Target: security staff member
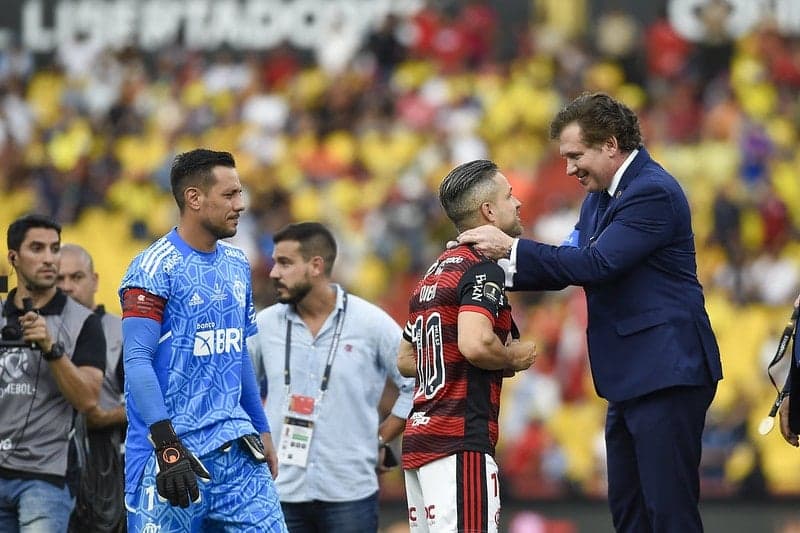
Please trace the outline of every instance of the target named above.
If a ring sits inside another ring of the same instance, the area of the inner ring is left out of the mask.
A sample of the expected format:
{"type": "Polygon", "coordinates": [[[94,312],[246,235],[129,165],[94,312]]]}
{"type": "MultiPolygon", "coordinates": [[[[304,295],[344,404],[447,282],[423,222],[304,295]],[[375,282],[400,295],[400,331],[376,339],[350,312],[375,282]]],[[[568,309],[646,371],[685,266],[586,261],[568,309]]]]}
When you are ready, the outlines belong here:
{"type": "Polygon", "coordinates": [[[106,356],[106,369],[98,404],[76,421],[76,440],[80,448],[76,457],[82,458],[83,467],[79,474],[76,506],[71,519],[70,530],[79,533],[103,532],[108,533],[125,530],[124,487],[124,462],[121,452],[127,421],[123,396],[124,375],[123,370],[121,317],[106,312],[103,305],[96,305],[95,300],[99,279],[91,255],[80,245],[64,243],[61,248],[61,257],[57,286],[68,296],[90,309],[100,316],[107,347],[106,356]]]}
{"type": "Polygon", "coordinates": [[[56,286],[60,255],[60,226],[47,216],[27,215],[16,220],[7,229],[8,258],[18,278],[18,286],[9,293],[0,321],[7,338],[16,336],[28,345],[23,347],[4,346],[0,353],[0,450],[0,531],[17,531],[22,523],[33,530],[60,532],[66,531],[74,500],[66,484],[69,435],[75,413],[90,411],[97,403],[105,366],[106,344],[100,320],[92,311],[64,295],[56,286]]]}

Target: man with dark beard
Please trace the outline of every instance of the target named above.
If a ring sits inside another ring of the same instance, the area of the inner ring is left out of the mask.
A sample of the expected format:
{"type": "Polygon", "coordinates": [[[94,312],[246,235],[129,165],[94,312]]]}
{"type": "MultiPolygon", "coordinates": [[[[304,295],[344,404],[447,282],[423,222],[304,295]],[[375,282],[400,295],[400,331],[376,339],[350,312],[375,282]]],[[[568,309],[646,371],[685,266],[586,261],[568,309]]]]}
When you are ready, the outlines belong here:
{"type": "Polygon", "coordinates": [[[277,475],[277,463],[245,339],[256,333],[249,264],[242,250],[220,240],[235,235],[244,204],[243,190],[231,153],[199,149],[177,155],[171,169],[171,188],[180,212],[179,225],[133,259],[121,283],[122,318],[126,406],[129,423],[126,441],[126,503],[129,531],[183,531],[242,530],[275,533],[286,531],[272,479],[277,475]]]}
{"type": "Polygon", "coordinates": [[[401,377],[394,360],[401,335],[400,328],[389,315],[376,306],[346,291],[330,281],[337,249],[334,237],[328,229],[315,221],[288,225],[275,234],[274,263],[270,276],[276,284],[279,302],[257,314],[258,336],[248,340],[257,375],[266,375],[268,391],[266,410],[278,456],[281,475],[275,483],[290,533],[366,533],[378,531],[378,481],[376,473],[387,469],[388,443],[402,432],[412,401],[413,380],[401,377]],[[389,414],[383,421],[379,420],[378,405],[388,377],[401,391],[389,414]]]}

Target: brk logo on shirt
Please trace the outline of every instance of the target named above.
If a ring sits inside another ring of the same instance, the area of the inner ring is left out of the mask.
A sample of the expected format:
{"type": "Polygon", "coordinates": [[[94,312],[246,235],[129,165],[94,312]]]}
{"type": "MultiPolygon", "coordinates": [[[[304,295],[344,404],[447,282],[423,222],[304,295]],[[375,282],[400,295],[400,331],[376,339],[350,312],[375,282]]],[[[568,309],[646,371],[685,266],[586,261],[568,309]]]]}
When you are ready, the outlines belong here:
{"type": "Polygon", "coordinates": [[[472,300],[476,302],[481,302],[483,298],[484,292],[484,283],[487,277],[484,273],[479,275],[475,276],[475,284],[473,287],[472,296],[472,300]]]}
{"type": "Polygon", "coordinates": [[[233,328],[224,328],[202,331],[197,331],[195,336],[193,354],[195,356],[209,356],[242,351],[242,333],[241,329],[233,328]]]}

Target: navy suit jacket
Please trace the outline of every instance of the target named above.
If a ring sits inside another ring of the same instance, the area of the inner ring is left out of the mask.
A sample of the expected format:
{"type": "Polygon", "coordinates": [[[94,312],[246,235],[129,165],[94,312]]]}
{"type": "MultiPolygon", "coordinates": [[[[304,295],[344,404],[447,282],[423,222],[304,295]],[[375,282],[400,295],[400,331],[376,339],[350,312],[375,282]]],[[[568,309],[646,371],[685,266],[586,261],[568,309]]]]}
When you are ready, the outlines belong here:
{"type": "Polygon", "coordinates": [[[792,341],[793,345],[793,353],[787,378],[789,390],[789,424],[791,431],[796,434],[800,434],[800,328],[795,327],[792,341]]]}
{"type": "Polygon", "coordinates": [[[612,401],[622,401],[675,385],[710,385],[722,378],[719,350],[705,307],[703,292],[696,275],[695,247],[688,201],[678,182],[640,146],[639,152],[624,173],[604,215],[598,220],[597,209],[600,193],[589,193],[583,203],[570,245],[554,246],[523,239],[518,242],[513,290],[558,290],[570,285],[583,286],[586,294],[588,313],[588,349],[593,379],[598,395],[612,401]]]}

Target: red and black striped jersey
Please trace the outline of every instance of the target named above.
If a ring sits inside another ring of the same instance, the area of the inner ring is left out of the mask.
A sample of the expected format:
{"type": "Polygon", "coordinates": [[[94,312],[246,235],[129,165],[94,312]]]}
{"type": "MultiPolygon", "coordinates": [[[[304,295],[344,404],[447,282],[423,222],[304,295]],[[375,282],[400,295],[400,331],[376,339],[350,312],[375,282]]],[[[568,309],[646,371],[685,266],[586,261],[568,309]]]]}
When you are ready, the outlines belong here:
{"type": "Polygon", "coordinates": [[[501,267],[469,246],[463,245],[444,252],[430,268],[414,290],[409,305],[409,316],[403,336],[416,347],[417,373],[413,407],[407,420],[403,440],[403,468],[411,469],[460,451],[473,451],[494,454],[498,433],[499,404],[503,371],[481,369],[471,364],[458,350],[458,313],[463,310],[483,313],[492,321],[495,333],[505,343],[512,327],[511,312],[504,290],[504,273],[501,267]]]}

